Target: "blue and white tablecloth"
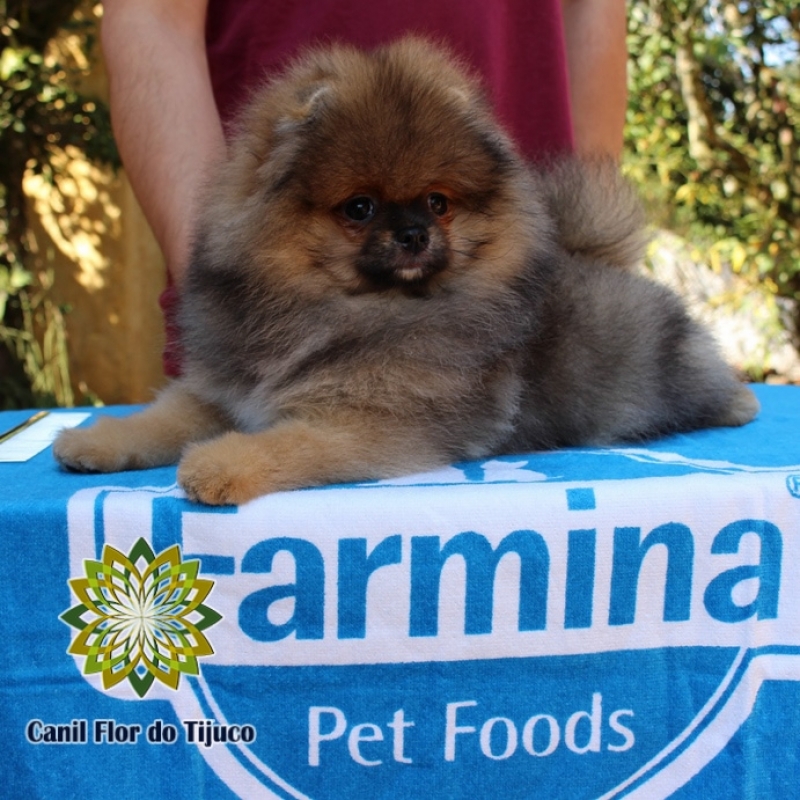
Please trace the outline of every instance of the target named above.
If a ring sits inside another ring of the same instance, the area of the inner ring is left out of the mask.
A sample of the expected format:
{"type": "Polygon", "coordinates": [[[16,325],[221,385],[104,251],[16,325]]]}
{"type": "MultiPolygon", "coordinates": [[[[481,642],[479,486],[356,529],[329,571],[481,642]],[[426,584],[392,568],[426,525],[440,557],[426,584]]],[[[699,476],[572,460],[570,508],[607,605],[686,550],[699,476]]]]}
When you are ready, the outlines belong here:
{"type": "MultiPolygon", "coordinates": [[[[566,450],[466,463],[411,478],[276,494],[238,508],[210,508],[188,503],[175,483],[174,467],[106,476],[67,474],[56,468],[49,449],[24,464],[0,464],[0,728],[5,744],[0,769],[3,796],[18,798],[168,797],[243,798],[606,798],[619,797],[786,798],[800,795],[800,387],[756,387],[764,409],[757,421],[742,429],[701,431],[638,447],[566,450]]],[[[0,413],[0,432],[24,419],[23,413],[0,413]]]]}

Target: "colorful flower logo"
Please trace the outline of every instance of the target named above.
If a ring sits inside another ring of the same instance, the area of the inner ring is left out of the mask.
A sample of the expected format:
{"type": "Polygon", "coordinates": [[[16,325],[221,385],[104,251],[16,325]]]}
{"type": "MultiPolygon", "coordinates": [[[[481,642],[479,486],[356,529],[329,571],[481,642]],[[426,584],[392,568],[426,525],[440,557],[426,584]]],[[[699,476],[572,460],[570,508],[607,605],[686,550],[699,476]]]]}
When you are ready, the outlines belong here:
{"type": "Polygon", "coordinates": [[[68,649],[68,653],[85,657],[83,675],[101,674],[104,689],[109,689],[126,680],[140,698],[145,696],[156,679],[173,690],[177,689],[182,674],[199,675],[198,658],[213,655],[214,650],[203,632],[222,619],[221,615],[204,603],[214,585],[213,581],[198,577],[200,561],[181,561],[180,549],[176,544],[156,556],[145,539],[139,538],[127,556],[110,545],[104,544],[101,561],[85,560],[85,577],[69,579],[68,583],[80,602],[60,615],[60,619],[79,632],[68,649]]]}

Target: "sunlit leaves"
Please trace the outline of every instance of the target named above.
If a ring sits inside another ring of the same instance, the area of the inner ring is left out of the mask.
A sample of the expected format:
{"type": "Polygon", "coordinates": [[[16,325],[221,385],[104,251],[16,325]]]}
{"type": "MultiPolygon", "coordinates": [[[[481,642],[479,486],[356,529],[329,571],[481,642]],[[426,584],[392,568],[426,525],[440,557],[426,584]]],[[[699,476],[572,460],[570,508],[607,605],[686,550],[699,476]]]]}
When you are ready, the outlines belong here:
{"type": "Polygon", "coordinates": [[[0,3],[0,368],[0,396],[3,405],[28,406],[71,402],[62,313],[47,297],[48,272],[32,265],[35,258],[29,229],[28,202],[22,185],[26,174],[32,173],[52,181],[67,150],[76,148],[91,160],[116,165],[118,161],[106,106],[95,99],[84,97],[75,89],[76,70],[64,62],[63,53],[52,41],[56,34],[69,37],[71,58],[78,63],[77,72],[87,72],[91,61],[86,55],[95,39],[95,12],[76,0],[5,0],[0,3]],[[20,286],[23,274],[28,280],[20,286]]]}
{"type": "Polygon", "coordinates": [[[656,221],[677,229],[709,248],[706,255],[713,263],[722,258],[737,271],[763,281],[767,276],[784,295],[800,294],[800,40],[794,3],[784,0],[745,2],[678,0],[635,1],[629,10],[630,94],[626,146],[626,168],[658,211],[656,221]],[[690,147],[689,130],[702,137],[703,147],[690,147]],[[725,247],[714,244],[721,241],[735,243],[725,247]]]}

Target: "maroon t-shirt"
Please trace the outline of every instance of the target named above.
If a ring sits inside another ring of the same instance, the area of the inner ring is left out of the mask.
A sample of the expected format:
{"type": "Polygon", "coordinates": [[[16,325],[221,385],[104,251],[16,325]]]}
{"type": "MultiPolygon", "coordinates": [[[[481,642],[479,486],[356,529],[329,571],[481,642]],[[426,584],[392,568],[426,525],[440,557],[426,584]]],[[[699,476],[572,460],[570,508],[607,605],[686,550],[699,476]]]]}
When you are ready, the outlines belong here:
{"type": "MultiPolygon", "coordinates": [[[[444,42],[481,76],[499,119],[528,160],[574,149],[560,0],[405,0],[396,3],[362,0],[209,0],[206,29],[208,57],[215,99],[224,123],[230,121],[254,89],[307,47],[332,42],[342,42],[369,49],[410,32],[444,42]]],[[[167,341],[164,356],[165,373],[170,376],[180,375],[180,342],[175,316],[179,297],[171,285],[160,298],[166,321],[167,341]]]]}
{"type": "Polygon", "coordinates": [[[560,0],[405,0],[398,2],[362,0],[209,0],[206,34],[209,62],[216,102],[224,121],[231,119],[253,89],[310,45],[338,41],[369,49],[410,32],[444,42],[469,63],[483,79],[500,120],[528,158],[571,149],[572,136],[567,73],[560,0]]]}

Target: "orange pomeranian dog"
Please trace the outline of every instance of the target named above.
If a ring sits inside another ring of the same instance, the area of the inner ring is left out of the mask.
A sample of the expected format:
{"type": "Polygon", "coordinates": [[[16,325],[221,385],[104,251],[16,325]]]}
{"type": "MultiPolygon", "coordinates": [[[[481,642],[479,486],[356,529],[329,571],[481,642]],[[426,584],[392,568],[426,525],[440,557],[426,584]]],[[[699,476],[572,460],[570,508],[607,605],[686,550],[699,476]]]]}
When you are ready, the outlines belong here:
{"type": "Polygon", "coordinates": [[[55,444],[55,457],[69,469],[111,472],[179,462],[178,480],[190,497],[209,504],[237,504],[276,490],[415,472],[457,460],[569,445],[611,444],[702,427],[744,424],[757,414],[758,404],[721,358],[710,336],[688,316],[677,296],[632,271],[643,242],[638,204],[613,167],[568,161],[539,170],[526,165],[497,124],[479,86],[447,53],[423,41],[408,39],[367,54],[343,46],[311,53],[258,93],[239,120],[238,133],[203,198],[180,316],[186,352],[184,371],[145,411],[126,418],[102,418],[94,427],[64,431],[55,444]]]}

